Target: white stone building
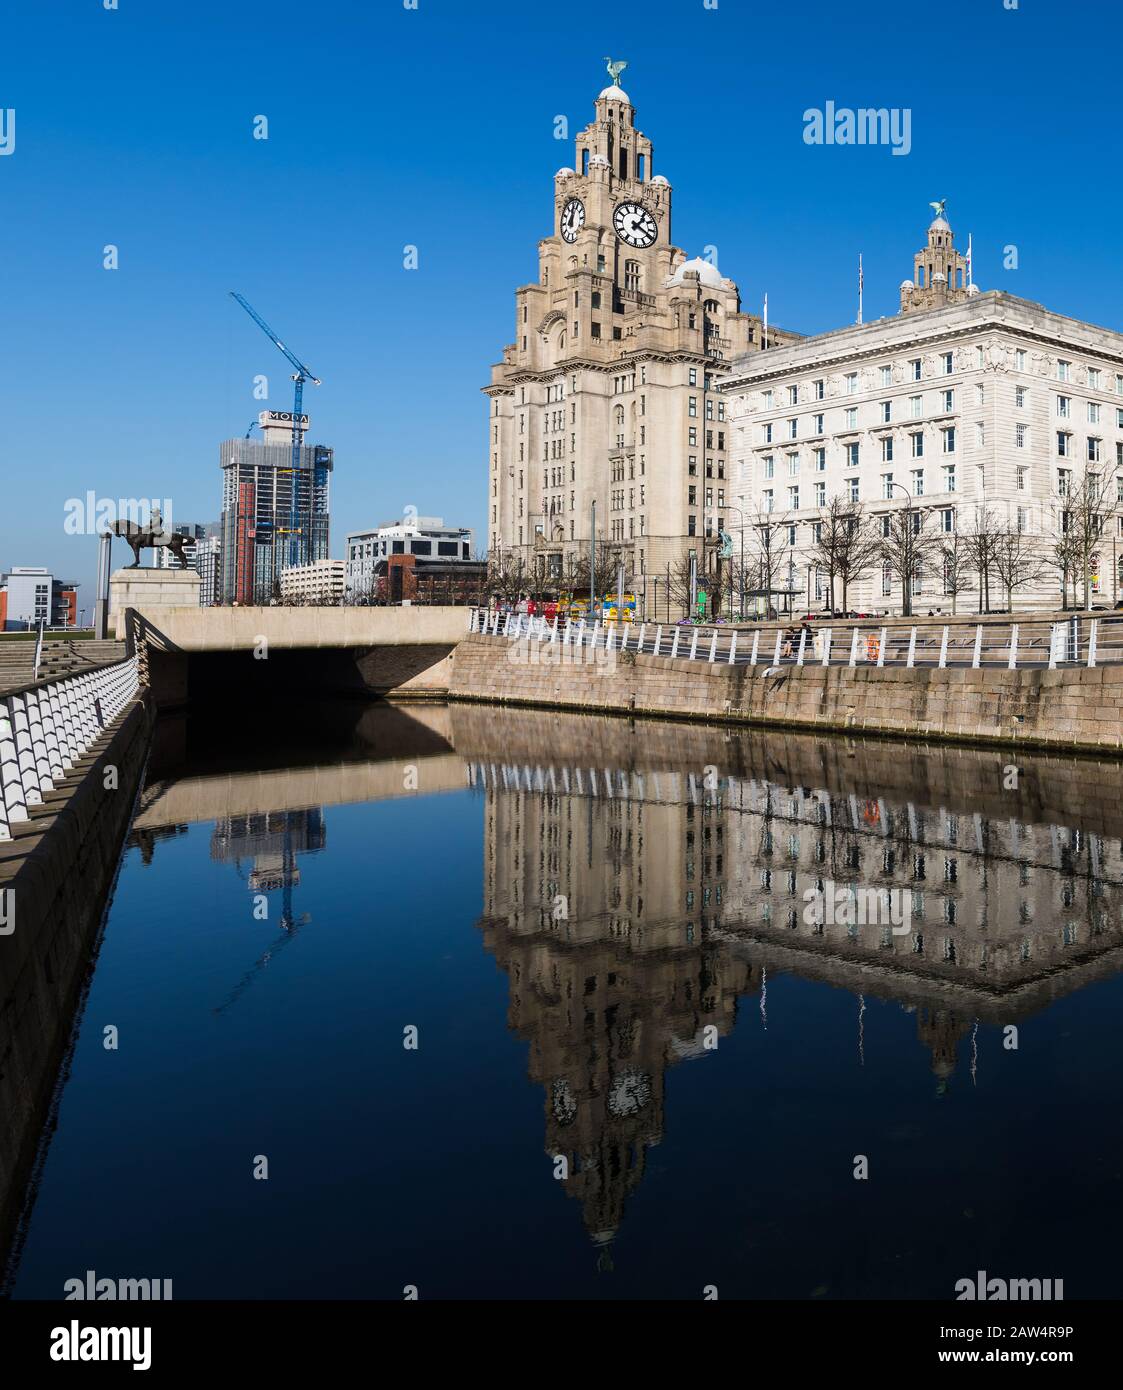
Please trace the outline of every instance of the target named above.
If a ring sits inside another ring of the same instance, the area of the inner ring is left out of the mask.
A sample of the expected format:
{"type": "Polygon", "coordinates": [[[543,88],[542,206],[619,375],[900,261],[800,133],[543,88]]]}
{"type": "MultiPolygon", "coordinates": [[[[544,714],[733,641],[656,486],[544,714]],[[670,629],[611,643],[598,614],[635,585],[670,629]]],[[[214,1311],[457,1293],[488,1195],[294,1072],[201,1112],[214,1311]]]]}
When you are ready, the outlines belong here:
{"type": "Polygon", "coordinates": [[[342,560],[322,559],[306,565],[289,567],[281,570],[279,578],[282,601],[286,603],[301,603],[333,606],[342,604],[345,590],[345,566],[342,560]]]}
{"type": "MultiPolygon", "coordinates": [[[[763,536],[780,549],[775,588],[793,590],[792,607],[819,609],[826,601],[826,581],[816,553],[816,530],[832,497],[859,503],[878,534],[889,531],[891,512],[910,509],[944,549],[983,520],[1030,539],[1041,573],[1012,593],[1014,609],[1060,605],[1062,593],[1056,546],[1071,524],[1071,501],[1087,478],[1105,497],[1101,539],[1088,565],[1093,601],[1109,607],[1123,592],[1123,335],[1059,314],[1003,292],[978,292],[942,214],[929,227],[928,244],[915,258],[914,278],[902,285],[900,314],[741,356],[721,385],[731,432],[734,501],[745,515],[745,552],[750,581],[763,536]]],[[[933,546],[913,581],[913,612],[974,612],[979,604],[979,577],[961,574],[956,595],[954,572],[933,546]]],[[[879,557],[847,596],[851,610],[901,612],[901,583],[879,557]]],[[[1007,607],[1001,584],[990,583],[990,608],[1007,607]]]]}
{"type": "Polygon", "coordinates": [[[345,556],[347,597],[349,602],[368,597],[373,593],[377,576],[385,574],[388,560],[395,555],[414,555],[423,566],[433,561],[445,564],[470,562],[473,557],[474,533],[471,528],[444,525],[443,518],[415,516],[347,535],[345,556]]]}

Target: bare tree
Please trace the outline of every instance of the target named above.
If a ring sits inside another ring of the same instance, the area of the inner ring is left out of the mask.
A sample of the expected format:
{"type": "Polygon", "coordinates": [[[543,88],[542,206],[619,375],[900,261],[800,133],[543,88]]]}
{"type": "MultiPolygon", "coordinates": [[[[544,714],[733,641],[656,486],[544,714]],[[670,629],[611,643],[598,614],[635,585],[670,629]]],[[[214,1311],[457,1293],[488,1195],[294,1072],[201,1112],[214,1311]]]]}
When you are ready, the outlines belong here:
{"type": "Polygon", "coordinates": [[[883,563],[902,585],[902,616],[912,616],[912,600],[916,579],[925,564],[937,562],[940,552],[939,537],[930,524],[933,512],[915,508],[911,503],[905,507],[888,514],[888,530],[879,537],[878,552],[883,563]]]}
{"type": "Polygon", "coordinates": [[[1083,608],[1090,609],[1092,596],[1092,575],[1099,562],[1098,552],[1108,520],[1117,513],[1118,502],[1114,472],[1102,474],[1086,470],[1075,489],[1070,484],[1057,494],[1054,509],[1056,524],[1053,549],[1054,564],[1061,569],[1063,603],[1067,606],[1068,577],[1081,588],[1083,608]]]}
{"type": "Polygon", "coordinates": [[[972,571],[966,547],[961,538],[960,534],[957,530],[949,534],[944,535],[941,541],[940,552],[944,593],[952,598],[952,614],[956,615],[958,595],[970,589],[969,579],[972,571]]]}
{"type": "Polygon", "coordinates": [[[752,534],[752,550],[746,561],[747,578],[754,577],[756,582],[753,586],[765,596],[768,608],[772,607],[772,595],[777,589],[776,581],[788,552],[785,542],[787,529],[792,524],[789,517],[761,511],[749,524],[747,528],[752,534]]]}
{"type": "Polygon", "coordinates": [[[831,500],[817,525],[818,529],[812,552],[817,565],[826,572],[828,580],[828,606],[833,611],[835,607],[835,579],[841,583],[841,609],[847,612],[849,587],[866,574],[880,556],[880,541],[869,518],[864,513],[862,504],[836,495],[831,500]]]}
{"type": "Polygon", "coordinates": [[[962,534],[962,539],[966,566],[978,577],[978,612],[990,612],[990,584],[997,538],[1002,529],[996,515],[990,508],[977,506],[967,528],[962,534]]]}
{"type": "Polygon", "coordinates": [[[488,593],[500,601],[515,604],[528,585],[525,564],[521,555],[508,551],[496,551],[490,556],[487,579],[488,593]]]}
{"type": "Polygon", "coordinates": [[[995,574],[1005,593],[1007,610],[1012,611],[1014,591],[1041,580],[1047,572],[1047,566],[1038,544],[1021,529],[1007,526],[998,531],[993,538],[990,555],[995,574]]]}

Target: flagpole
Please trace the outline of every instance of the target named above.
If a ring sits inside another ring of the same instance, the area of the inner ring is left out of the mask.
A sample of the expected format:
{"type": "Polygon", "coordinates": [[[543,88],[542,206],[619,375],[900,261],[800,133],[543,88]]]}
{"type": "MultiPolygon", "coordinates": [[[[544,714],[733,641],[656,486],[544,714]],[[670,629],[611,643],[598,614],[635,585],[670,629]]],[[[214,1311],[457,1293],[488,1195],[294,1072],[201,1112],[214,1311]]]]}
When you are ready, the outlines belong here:
{"type": "Polygon", "coordinates": [[[859,257],[858,298],[858,316],[857,321],[860,326],[863,322],[863,297],[864,281],[862,261],[862,255],[860,252],[859,257]]]}
{"type": "Polygon", "coordinates": [[[972,237],[969,232],[968,246],[966,259],[967,263],[967,287],[970,288],[973,284],[973,262],[972,237]]]}
{"type": "Polygon", "coordinates": [[[763,348],[767,348],[768,308],[768,296],[766,292],[764,296],[763,313],[763,338],[762,342],[763,348]]]}

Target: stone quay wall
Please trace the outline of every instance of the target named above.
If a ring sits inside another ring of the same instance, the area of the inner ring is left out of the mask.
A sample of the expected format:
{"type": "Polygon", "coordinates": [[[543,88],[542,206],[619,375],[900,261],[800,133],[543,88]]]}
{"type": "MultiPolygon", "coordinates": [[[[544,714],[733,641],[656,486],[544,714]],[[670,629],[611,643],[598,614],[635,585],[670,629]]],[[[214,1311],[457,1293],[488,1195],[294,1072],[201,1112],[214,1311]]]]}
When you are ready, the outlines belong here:
{"type": "Polygon", "coordinates": [[[568,709],[901,737],[1123,754],[1123,665],[1050,669],[998,669],[808,666],[773,669],[674,659],[645,653],[581,652],[559,645],[470,634],[454,651],[449,699],[544,706],[568,709]]]}
{"type": "MultiPolygon", "coordinates": [[[[5,1120],[0,1132],[0,1262],[11,1244],[59,1073],[65,1062],[73,1023],[93,961],[106,902],[113,883],[148,752],[154,718],[151,700],[141,695],[128,706],[116,727],[102,735],[19,829],[0,855],[0,888],[6,892],[12,930],[0,936],[0,1110],[5,1120]],[[116,787],[106,787],[106,771],[116,768],[116,787]]],[[[0,1289],[6,1271],[0,1263],[0,1289]]]]}

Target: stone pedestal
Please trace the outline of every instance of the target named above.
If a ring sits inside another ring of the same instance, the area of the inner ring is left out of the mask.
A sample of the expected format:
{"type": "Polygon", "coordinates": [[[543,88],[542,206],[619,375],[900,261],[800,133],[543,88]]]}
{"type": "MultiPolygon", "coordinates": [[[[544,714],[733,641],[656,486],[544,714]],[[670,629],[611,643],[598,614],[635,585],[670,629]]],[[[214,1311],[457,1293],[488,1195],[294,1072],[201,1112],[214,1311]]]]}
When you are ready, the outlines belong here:
{"type": "Polygon", "coordinates": [[[115,626],[117,640],[124,639],[124,610],[131,607],[148,617],[158,626],[158,611],[170,608],[199,608],[202,578],[194,569],[123,568],[112,573],[110,580],[109,616],[111,626],[115,626]]]}

